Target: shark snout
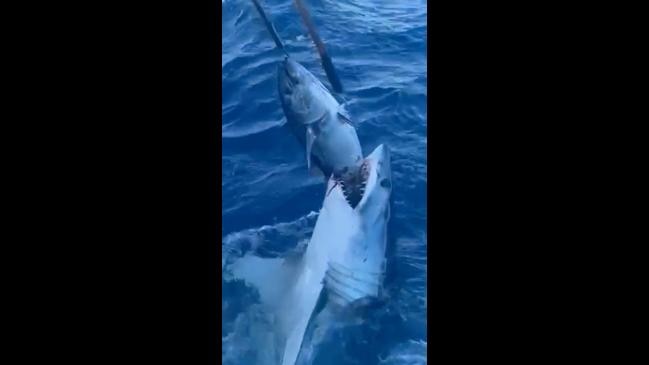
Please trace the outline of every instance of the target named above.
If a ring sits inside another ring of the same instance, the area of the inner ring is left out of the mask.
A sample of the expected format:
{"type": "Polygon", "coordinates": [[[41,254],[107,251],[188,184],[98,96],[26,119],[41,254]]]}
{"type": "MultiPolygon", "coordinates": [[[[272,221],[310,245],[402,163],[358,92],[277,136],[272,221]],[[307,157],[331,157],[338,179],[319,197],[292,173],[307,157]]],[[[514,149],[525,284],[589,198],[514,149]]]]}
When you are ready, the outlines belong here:
{"type": "Polygon", "coordinates": [[[389,149],[385,144],[381,144],[374,150],[370,156],[370,158],[374,162],[373,164],[376,170],[377,183],[386,189],[391,190],[392,183],[391,182],[391,158],[389,149]]]}

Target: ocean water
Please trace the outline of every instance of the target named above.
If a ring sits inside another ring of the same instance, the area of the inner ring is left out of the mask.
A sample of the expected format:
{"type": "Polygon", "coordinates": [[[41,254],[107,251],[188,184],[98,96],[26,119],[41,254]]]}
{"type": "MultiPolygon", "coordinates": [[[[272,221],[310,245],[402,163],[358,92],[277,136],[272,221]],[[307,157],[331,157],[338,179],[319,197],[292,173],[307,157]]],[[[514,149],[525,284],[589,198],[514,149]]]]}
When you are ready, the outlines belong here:
{"type": "MultiPolygon", "coordinates": [[[[353,119],[365,156],[381,143],[389,145],[392,159],[392,206],[387,257],[386,298],[353,320],[338,323],[325,333],[313,335],[313,364],[425,364],[427,343],[426,254],[426,147],[426,82],[426,2],[422,0],[306,0],[321,37],[325,42],[345,90],[346,109],[353,119]]],[[[277,65],[282,57],[249,0],[222,0],[222,7],[222,154],[222,215],[223,289],[222,361],[229,365],[271,365],[279,351],[272,334],[272,320],[259,304],[259,293],[231,275],[227,265],[246,255],[265,257],[282,257],[308,243],[325,193],[322,177],[308,175],[304,149],[287,128],[277,93],[277,65]]],[[[329,86],[317,53],[291,0],[261,0],[262,5],[273,22],[289,53],[329,86]]]]}

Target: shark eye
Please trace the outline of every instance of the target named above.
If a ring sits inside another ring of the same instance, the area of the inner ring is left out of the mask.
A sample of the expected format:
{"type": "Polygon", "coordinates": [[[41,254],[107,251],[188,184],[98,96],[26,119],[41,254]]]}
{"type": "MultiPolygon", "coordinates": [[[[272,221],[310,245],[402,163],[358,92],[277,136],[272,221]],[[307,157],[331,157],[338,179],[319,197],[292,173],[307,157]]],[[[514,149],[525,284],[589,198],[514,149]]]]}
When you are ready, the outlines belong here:
{"type": "Polygon", "coordinates": [[[385,188],[388,189],[391,187],[391,183],[390,183],[389,179],[385,178],[381,180],[380,185],[385,188]]]}

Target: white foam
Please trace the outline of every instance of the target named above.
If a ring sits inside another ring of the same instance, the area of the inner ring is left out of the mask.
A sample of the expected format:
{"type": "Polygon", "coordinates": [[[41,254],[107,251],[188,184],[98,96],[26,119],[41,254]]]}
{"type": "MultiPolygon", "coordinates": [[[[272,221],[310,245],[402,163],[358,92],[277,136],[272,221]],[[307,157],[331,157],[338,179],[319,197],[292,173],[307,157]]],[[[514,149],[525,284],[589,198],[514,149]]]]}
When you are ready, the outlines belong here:
{"type": "Polygon", "coordinates": [[[393,349],[385,359],[380,359],[380,364],[389,365],[423,365],[427,364],[427,341],[423,340],[410,340],[394,347],[393,349]]]}
{"type": "Polygon", "coordinates": [[[302,245],[306,245],[313,229],[313,224],[318,216],[318,212],[312,211],[306,215],[290,222],[282,222],[271,225],[266,225],[231,233],[222,238],[222,271],[227,269],[226,265],[231,264],[236,260],[244,255],[248,251],[255,252],[261,248],[274,243],[287,251],[298,248],[302,245]],[[287,245],[278,245],[273,240],[281,240],[287,245]]]}

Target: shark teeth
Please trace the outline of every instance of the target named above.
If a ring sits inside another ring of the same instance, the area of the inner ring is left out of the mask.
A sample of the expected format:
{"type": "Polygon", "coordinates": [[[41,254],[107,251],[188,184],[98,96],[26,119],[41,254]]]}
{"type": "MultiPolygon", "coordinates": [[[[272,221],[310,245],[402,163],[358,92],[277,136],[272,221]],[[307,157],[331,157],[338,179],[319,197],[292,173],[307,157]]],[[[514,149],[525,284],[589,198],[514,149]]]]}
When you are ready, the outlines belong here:
{"type": "Polygon", "coordinates": [[[360,167],[359,174],[355,175],[339,176],[335,176],[336,183],[340,184],[343,195],[350,206],[354,208],[358,205],[365,193],[369,172],[367,163],[365,160],[360,167]]]}

